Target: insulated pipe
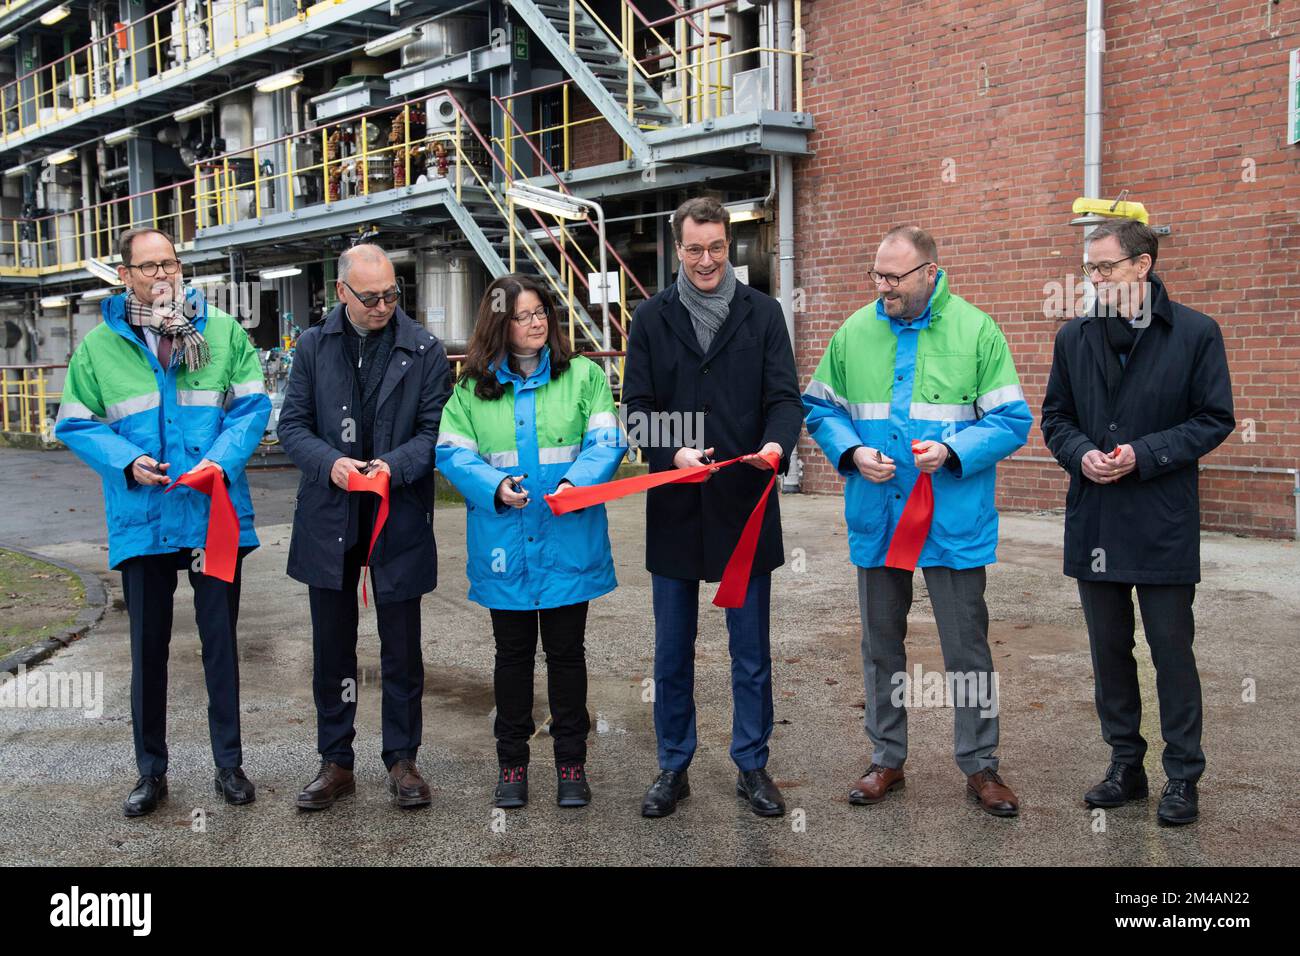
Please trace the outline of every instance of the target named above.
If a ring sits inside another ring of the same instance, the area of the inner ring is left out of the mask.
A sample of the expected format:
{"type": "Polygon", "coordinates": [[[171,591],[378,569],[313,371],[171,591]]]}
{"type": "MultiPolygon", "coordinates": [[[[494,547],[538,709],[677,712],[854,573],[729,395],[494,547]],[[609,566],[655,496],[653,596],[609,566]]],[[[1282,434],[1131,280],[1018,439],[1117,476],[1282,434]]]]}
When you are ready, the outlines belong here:
{"type": "MultiPolygon", "coordinates": [[[[1084,142],[1084,196],[1090,198],[1101,198],[1101,175],[1103,96],[1102,84],[1105,37],[1102,25],[1103,15],[1103,0],[1087,0],[1085,40],[1085,119],[1084,142]]],[[[1086,227],[1085,238],[1091,231],[1092,227],[1086,227]]]]}
{"type": "MultiPolygon", "coordinates": [[[[794,307],[794,207],[792,159],[787,155],[775,156],[777,188],[778,263],[779,267],[778,285],[779,297],[793,353],[795,340],[794,307]]],[[[778,66],[778,111],[793,112],[794,58],[790,51],[793,47],[793,0],[779,0],[776,19],[777,39],[776,47],[780,50],[778,66]]],[[[789,469],[782,483],[782,492],[796,492],[800,490],[802,465],[798,458],[797,446],[789,450],[789,469]]]]}
{"type": "Polygon", "coordinates": [[[90,259],[95,257],[93,229],[93,192],[94,178],[91,171],[91,150],[87,148],[79,149],[82,199],[82,236],[83,258],[90,259]]]}

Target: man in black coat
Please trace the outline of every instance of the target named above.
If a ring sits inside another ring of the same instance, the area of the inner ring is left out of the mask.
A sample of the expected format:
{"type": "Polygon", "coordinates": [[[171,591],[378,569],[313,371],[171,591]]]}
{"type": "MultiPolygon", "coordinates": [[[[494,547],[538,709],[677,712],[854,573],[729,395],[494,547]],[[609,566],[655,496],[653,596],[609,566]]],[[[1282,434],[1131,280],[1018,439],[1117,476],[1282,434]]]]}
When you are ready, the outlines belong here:
{"type": "Polygon", "coordinates": [[[277,432],[286,452],[302,472],[288,562],[290,576],[308,585],[313,628],[315,698],[321,767],[316,777],[296,798],[301,809],[322,809],[355,791],[353,739],[357,696],[357,583],[368,554],[380,500],[372,492],[347,493],[351,473],[389,473],[390,510],[369,562],[381,649],[383,752],[393,802],[402,808],[429,805],[430,793],[415,764],[422,726],[423,670],[420,617],[420,597],[436,587],[436,552],[432,526],[434,452],[442,410],[451,390],[450,366],[442,343],[394,305],[400,296],[391,262],[377,245],[359,245],[340,255],[336,283],[339,305],[299,338],[277,432]]]}
{"type": "MultiPolygon", "coordinates": [[[[653,488],[647,495],[647,569],[651,572],[655,621],[655,721],[661,774],[647,792],[641,812],[650,817],[666,816],[689,791],[687,768],[697,747],[693,682],[700,580],[718,582],[749,515],[772,475],[761,454],[777,454],[784,474],[805,416],[791,347],[780,303],[736,281],[728,256],[731,237],[729,213],[716,199],[687,200],[673,215],[673,228],[681,264],[676,283],[639,306],[632,320],[623,393],[631,441],[641,429],[656,437],[644,451],[652,473],[746,455],[748,461],[718,472],[703,482],[653,488]],[[696,433],[695,448],[685,434],[696,433]],[[699,421],[701,434],[688,425],[699,421]]],[[[759,815],[774,816],[785,812],[781,794],[767,773],[768,742],[773,726],[769,624],[771,572],[784,563],[778,500],[774,494],[764,517],[744,607],[726,610],[732,664],[733,724],[731,755],[739,769],[737,791],[759,815]]]]}
{"type": "Polygon", "coordinates": [[[1134,612],[1131,595],[1135,588],[1155,669],[1167,782],[1156,814],[1162,824],[1194,823],[1198,815],[1197,781],[1203,772],[1201,687],[1193,653],[1195,584],[1200,580],[1200,526],[1197,462],[1235,430],[1230,379],[1222,333],[1214,319],[1172,301],[1153,271],[1159,243],[1152,229],[1128,219],[1107,221],[1088,236],[1084,270],[1097,286],[1097,303],[1091,314],[1071,321],[1059,331],[1040,422],[1046,443],[1070,477],[1065,519],[1065,574],[1077,578],[1093,659],[1096,704],[1105,741],[1112,749],[1112,761],[1104,780],[1084,795],[1089,807],[1114,807],[1148,794],[1143,762],[1147,745],[1140,732],[1141,698],[1134,658],[1134,612]]]}

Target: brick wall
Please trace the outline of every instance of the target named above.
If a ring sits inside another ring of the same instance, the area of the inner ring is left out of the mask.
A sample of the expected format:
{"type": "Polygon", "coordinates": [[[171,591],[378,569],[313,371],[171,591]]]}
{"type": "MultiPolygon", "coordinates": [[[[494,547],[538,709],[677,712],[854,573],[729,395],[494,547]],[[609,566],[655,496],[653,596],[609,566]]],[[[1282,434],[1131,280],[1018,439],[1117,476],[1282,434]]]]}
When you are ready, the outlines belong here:
{"type": "Polygon", "coordinates": [[[570,92],[570,115],[573,122],[585,121],[573,128],[570,142],[572,168],[581,168],[619,161],[623,158],[623,144],[613,127],[601,117],[596,109],[573,83],[570,92]]]}
{"type": "MultiPolygon", "coordinates": [[[[803,8],[810,60],[805,73],[805,108],[816,116],[815,157],[796,163],[796,281],[805,298],[796,333],[801,382],[807,382],[830,336],[848,314],[875,296],[864,279],[880,235],[893,225],[914,221],[935,233],[953,290],[994,316],[1006,335],[1036,418],[1041,404],[1058,320],[1043,316],[1046,284],[1064,283],[1080,262],[1082,230],[1068,225],[1071,201],[1082,193],[1084,4],[1078,0],[814,1],[803,8]]],[[[1127,188],[1172,235],[1163,240],[1158,268],[1174,298],[1219,319],[1227,341],[1239,429],[1208,461],[1215,464],[1297,467],[1300,452],[1300,146],[1285,146],[1287,53],[1300,45],[1300,6],[1252,0],[1164,0],[1160,3],[1107,2],[1102,177],[1105,197],[1127,188]],[[1254,421],[1254,443],[1245,441],[1245,420],[1254,421]]],[[[1207,527],[1278,536],[1295,532],[1292,478],[1207,472],[1202,475],[1203,518],[1207,527]]],[[[1012,462],[1000,467],[1000,505],[1011,510],[1062,507],[1066,480],[1054,463],[1012,462]]],[[[804,437],[805,490],[836,492],[841,482],[814,444],[804,437]]],[[[1047,457],[1037,426],[1021,456],[1047,457]]]]}

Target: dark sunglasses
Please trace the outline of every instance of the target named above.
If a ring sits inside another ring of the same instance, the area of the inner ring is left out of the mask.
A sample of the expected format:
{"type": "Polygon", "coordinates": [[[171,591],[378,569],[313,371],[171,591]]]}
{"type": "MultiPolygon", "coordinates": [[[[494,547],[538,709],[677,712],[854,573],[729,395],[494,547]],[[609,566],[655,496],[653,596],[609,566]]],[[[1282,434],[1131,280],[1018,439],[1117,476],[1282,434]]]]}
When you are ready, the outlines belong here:
{"type": "Polygon", "coordinates": [[[392,304],[400,298],[400,290],[392,289],[383,293],[376,293],[360,294],[345,280],[340,280],[345,287],[354,295],[365,308],[372,308],[382,300],[385,304],[392,304]]]}

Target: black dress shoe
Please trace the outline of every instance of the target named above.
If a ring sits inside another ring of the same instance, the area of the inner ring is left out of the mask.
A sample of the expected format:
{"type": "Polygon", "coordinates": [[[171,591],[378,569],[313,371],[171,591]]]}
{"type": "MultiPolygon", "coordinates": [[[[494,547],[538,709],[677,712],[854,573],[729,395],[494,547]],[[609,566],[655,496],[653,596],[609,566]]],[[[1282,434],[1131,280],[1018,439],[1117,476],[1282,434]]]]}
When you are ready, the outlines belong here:
{"type": "Polygon", "coordinates": [[[124,803],[124,813],[126,817],[137,817],[146,815],[153,812],[157,807],[161,799],[167,795],[167,785],[165,776],[143,776],[138,780],[137,784],[124,803]]]}
{"type": "Polygon", "coordinates": [[[746,799],[755,814],[767,817],[784,815],[786,806],[779,790],[764,768],[738,772],[736,794],[746,799]]]}
{"type": "Polygon", "coordinates": [[[232,805],[245,805],[255,801],[255,788],[253,783],[247,778],[242,769],[243,768],[218,768],[214,782],[216,793],[224,798],[226,803],[232,805]]]}
{"type": "Polygon", "coordinates": [[[528,800],[527,765],[514,767],[500,767],[500,778],[494,794],[494,806],[498,808],[517,808],[525,806],[528,800]]]}
{"type": "Polygon", "coordinates": [[[584,764],[564,764],[557,768],[557,805],[561,807],[580,807],[588,805],[591,799],[591,791],[586,779],[584,764]]]}
{"type": "Polygon", "coordinates": [[[1130,800],[1147,798],[1148,794],[1148,781],[1143,767],[1116,762],[1112,762],[1102,782],[1093,787],[1084,794],[1084,802],[1091,808],[1109,808],[1118,807],[1130,800]]]}
{"type": "Polygon", "coordinates": [[[642,815],[651,818],[667,816],[674,812],[679,801],[689,796],[690,792],[687,770],[675,771],[663,770],[643,798],[642,815]]]}
{"type": "Polygon", "coordinates": [[[1163,825],[1175,826],[1193,823],[1198,819],[1198,798],[1196,784],[1191,781],[1180,779],[1169,779],[1165,787],[1157,811],[1158,822],[1163,825]]]}

